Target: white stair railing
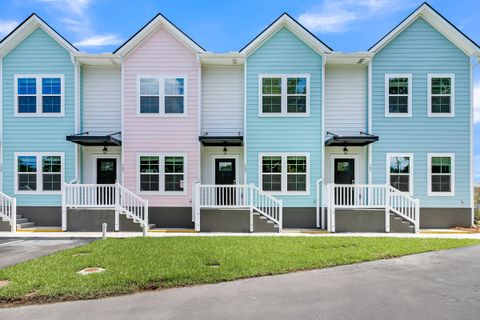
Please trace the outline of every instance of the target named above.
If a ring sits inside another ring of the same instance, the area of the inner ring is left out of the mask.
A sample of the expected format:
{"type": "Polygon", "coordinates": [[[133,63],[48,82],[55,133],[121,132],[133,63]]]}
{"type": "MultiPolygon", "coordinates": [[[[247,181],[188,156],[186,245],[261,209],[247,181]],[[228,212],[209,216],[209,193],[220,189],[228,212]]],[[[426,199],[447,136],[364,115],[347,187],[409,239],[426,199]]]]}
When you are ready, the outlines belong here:
{"type": "Polygon", "coordinates": [[[261,190],[252,184],[246,185],[205,185],[195,182],[193,188],[194,192],[193,197],[195,228],[198,232],[200,229],[200,210],[209,208],[214,209],[251,209],[251,229],[252,231],[253,209],[257,212],[278,225],[280,232],[282,227],[283,206],[281,200],[275,198],[261,190]]]}
{"type": "Polygon", "coordinates": [[[327,198],[326,202],[328,210],[327,220],[327,229],[332,232],[335,232],[335,209],[385,209],[385,228],[386,232],[390,232],[390,211],[413,224],[416,232],[419,232],[420,216],[420,209],[419,200],[412,197],[387,184],[383,185],[377,185],[355,184],[351,185],[327,184],[326,188],[327,198]]]}
{"type": "Polygon", "coordinates": [[[62,194],[62,229],[66,231],[67,221],[67,208],[90,208],[111,209],[115,209],[115,230],[119,231],[119,214],[123,213],[143,227],[148,227],[148,201],[141,198],[118,183],[114,184],[64,184],[62,194]]]}
{"type": "Polygon", "coordinates": [[[8,221],[10,225],[11,231],[12,232],[16,232],[16,199],[5,194],[1,192],[0,193],[0,218],[5,221],[8,221]]]}
{"type": "Polygon", "coordinates": [[[116,183],[117,191],[118,193],[116,202],[119,209],[123,211],[127,216],[131,218],[136,222],[140,223],[144,228],[148,227],[148,200],[143,199],[124,187],[118,183],[116,183]]]}

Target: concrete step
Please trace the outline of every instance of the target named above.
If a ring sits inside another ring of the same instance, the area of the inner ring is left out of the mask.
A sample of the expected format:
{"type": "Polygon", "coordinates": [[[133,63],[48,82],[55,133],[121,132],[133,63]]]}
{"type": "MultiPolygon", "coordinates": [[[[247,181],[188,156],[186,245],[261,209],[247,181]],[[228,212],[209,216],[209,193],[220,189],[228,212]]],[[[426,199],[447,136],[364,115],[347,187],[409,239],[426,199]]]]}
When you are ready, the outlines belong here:
{"type": "Polygon", "coordinates": [[[28,219],[24,218],[18,218],[18,215],[16,221],[17,225],[20,224],[29,222],[28,219]]]}
{"type": "Polygon", "coordinates": [[[149,230],[155,229],[156,228],[156,224],[149,224],[148,226],[149,230]]]}
{"type": "Polygon", "coordinates": [[[17,229],[23,229],[33,227],[35,226],[35,223],[33,222],[27,222],[25,223],[17,224],[17,229]]]}

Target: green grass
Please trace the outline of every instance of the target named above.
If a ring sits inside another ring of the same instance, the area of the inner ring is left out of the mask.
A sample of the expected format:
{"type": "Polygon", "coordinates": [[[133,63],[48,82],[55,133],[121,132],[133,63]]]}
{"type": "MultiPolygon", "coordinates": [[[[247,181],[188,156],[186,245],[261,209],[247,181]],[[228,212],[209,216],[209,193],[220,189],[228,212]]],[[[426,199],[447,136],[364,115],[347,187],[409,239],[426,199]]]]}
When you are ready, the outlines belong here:
{"type": "Polygon", "coordinates": [[[479,245],[480,241],[465,239],[362,238],[355,237],[180,237],[168,238],[139,238],[99,240],[86,245],[16,265],[0,271],[0,280],[9,280],[11,284],[0,289],[0,304],[5,305],[13,303],[42,302],[96,298],[111,295],[131,293],[135,291],[228,281],[243,278],[276,274],[294,271],[328,267],[401,256],[416,253],[474,245],[479,245]],[[87,267],[102,267],[106,269],[104,273],[81,276],[75,272],[87,267]]]}

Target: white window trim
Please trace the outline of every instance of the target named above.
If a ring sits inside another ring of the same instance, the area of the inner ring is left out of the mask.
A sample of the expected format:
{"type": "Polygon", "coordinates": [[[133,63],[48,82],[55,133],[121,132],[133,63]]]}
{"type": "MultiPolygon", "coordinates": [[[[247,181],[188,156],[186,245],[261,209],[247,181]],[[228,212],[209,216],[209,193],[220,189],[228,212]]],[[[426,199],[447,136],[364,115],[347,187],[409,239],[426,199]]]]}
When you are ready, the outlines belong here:
{"type": "Polygon", "coordinates": [[[14,116],[17,117],[64,117],[65,113],[65,82],[63,74],[14,74],[14,116]],[[44,113],[43,110],[42,78],[60,78],[61,82],[61,113],[44,113]],[[36,78],[36,113],[18,113],[18,78],[36,78]]]}
{"type": "Polygon", "coordinates": [[[385,117],[412,117],[412,74],[385,74],[385,89],[384,87],[385,93],[385,117]],[[391,79],[392,78],[408,78],[408,112],[406,113],[390,113],[389,110],[389,79],[391,79]]]}
{"type": "Polygon", "coordinates": [[[262,160],[263,157],[274,156],[281,156],[282,158],[281,181],[282,191],[264,191],[265,192],[272,195],[310,195],[310,153],[294,152],[286,153],[270,152],[267,153],[259,153],[258,156],[258,174],[259,188],[263,191],[263,183],[262,160]],[[306,191],[287,191],[287,156],[305,156],[307,161],[306,166],[306,191]]]}
{"type": "Polygon", "coordinates": [[[428,105],[427,116],[430,117],[455,117],[455,74],[428,74],[428,96],[427,107],[428,105]],[[435,95],[438,96],[450,96],[451,98],[450,113],[432,113],[432,105],[431,101],[432,95],[432,86],[431,84],[432,78],[451,78],[451,95],[435,95]]]}
{"type": "Polygon", "coordinates": [[[188,170],[187,163],[188,165],[187,153],[182,153],[174,152],[170,153],[166,152],[167,153],[137,153],[136,179],[136,186],[137,194],[148,195],[186,195],[188,187],[188,179],[187,174],[188,170]],[[140,191],[140,157],[144,156],[148,156],[159,157],[159,191],[140,191]],[[180,157],[180,156],[184,158],[183,187],[183,191],[165,191],[165,158],[170,156],[175,157],[180,157]]]}
{"type": "Polygon", "coordinates": [[[428,185],[427,187],[428,189],[428,196],[455,196],[455,154],[453,153],[428,153],[427,181],[428,185]],[[433,192],[431,187],[432,177],[431,167],[432,163],[432,157],[450,157],[451,159],[451,192],[433,192]]]}
{"type": "Polygon", "coordinates": [[[136,87],[137,93],[136,92],[137,98],[137,117],[155,117],[178,118],[182,118],[187,117],[187,86],[187,77],[184,75],[137,75],[137,83],[136,87]],[[184,83],[184,92],[183,96],[184,100],[184,112],[180,114],[181,113],[165,113],[165,79],[170,79],[173,78],[179,78],[183,79],[184,83]],[[141,113],[140,97],[140,79],[146,79],[144,78],[153,79],[159,79],[159,113],[141,113]]]}
{"type": "Polygon", "coordinates": [[[43,195],[62,194],[63,187],[58,191],[43,191],[43,180],[42,157],[45,156],[61,156],[61,182],[63,186],[65,169],[64,156],[64,152],[14,152],[14,190],[15,194],[20,194],[43,195]],[[37,172],[36,171],[37,179],[37,191],[24,191],[18,189],[18,156],[36,156],[37,172]]]}
{"type": "Polygon", "coordinates": [[[259,117],[310,117],[310,74],[258,74],[258,113],[259,117]],[[306,113],[287,113],[287,78],[306,78],[307,83],[306,106],[306,113]],[[262,100],[263,102],[262,85],[262,78],[281,78],[281,113],[263,113],[263,107],[262,100]]]}
{"type": "Polygon", "coordinates": [[[390,159],[393,157],[407,157],[410,159],[409,170],[409,192],[400,192],[407,195],[412,196],[413,196],[414,192],[414,157],[413,153],[387,153],[386,156],[386,181],[389,186],[390,184],[390,159]]]}

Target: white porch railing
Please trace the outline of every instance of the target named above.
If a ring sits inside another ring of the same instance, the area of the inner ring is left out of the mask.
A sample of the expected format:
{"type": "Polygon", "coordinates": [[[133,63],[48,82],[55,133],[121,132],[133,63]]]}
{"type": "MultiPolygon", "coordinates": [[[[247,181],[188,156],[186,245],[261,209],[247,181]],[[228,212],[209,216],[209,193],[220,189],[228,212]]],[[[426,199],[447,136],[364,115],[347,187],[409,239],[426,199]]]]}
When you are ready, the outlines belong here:
{"type": "Polygon", "coordinates": [[[390,233],[390,213],[393,213],[412,223],[416,233],[419,231],[420,213],[419,200],[412,197],[387,184],[383,185],[367,185],[357,184],[349,185],[327,184],[326,189],[327,225],[327,229],[332,232],[335,232],[335,209],[385,209],[385,231],[390,233]]]}
{"type": "Polygon", "coordinates": [[[62,194],[62,229],[66,231],[67,223],[67,209],[72,208],[111,209],[115,209],[115,230],[119,231],[119,214],[124,213],[144,228],[148,227],[148,200],[141,198],[118,183],[114,184],[64,184],[62,194]]]}
{"type": "Polygon", "coordinates": [[[10,225],[11,231],[12,232],[16,232],[16,199],[5,194],[1,192],[0,193],[0,218],[5,221],[8,221],[10,225]]]}
{"type": "Polygon", "coordinates": [[[250,209],[250,231],[253,231],[253,211],[257,212],[278,225],[281,232],[282,227],[283,207],[282,200],[277,199],[252,184],[246,185],[205,185],[195,182],[193,189],[194,191],[193,200],[195,228],[198,232],[200,229],[200,211],[202,208],[223,209],[250,209]]]}

